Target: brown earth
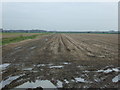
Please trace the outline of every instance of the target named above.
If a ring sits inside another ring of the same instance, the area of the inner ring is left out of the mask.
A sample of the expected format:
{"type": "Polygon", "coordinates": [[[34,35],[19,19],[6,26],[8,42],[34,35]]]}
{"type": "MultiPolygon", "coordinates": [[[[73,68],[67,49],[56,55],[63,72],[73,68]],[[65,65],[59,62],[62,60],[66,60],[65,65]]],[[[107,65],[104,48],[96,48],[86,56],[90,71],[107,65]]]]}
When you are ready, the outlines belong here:
{"type": "Polygon", "coordinates": [[[37,39],[29,40],[3,46],[2,47],[2,63],[10,63],[10,64],[6,69],[2,71],[2,80],[6,80],[7,77],[19,75],[24,74],[24,75],[13,81],[9,84],[4,87],[5,88],[13,88],[22,84],[28,81],[31,81],[39,79],[42,80],[50,80],[56,87],[57,83],[57,80],[61,81],[64,88],[117,88],[119,82],[112,82],[113,78],[118,75],[118,72],[114,71],[114,70],[110,72],[106,73],[102,72],[96,72],[99,70],[108,70],[114,68],[115,68],[119,69],[118,64],[118,35],[116,34],[48,34],[50,35],[45,35],[37,39]],[[75,78],[79,77],[84,78],[84,79],[89,82],[79,82],[75,81],[75,78]],[[26,70],[23,68],[32,68],[32,70],[26,70]],[[56,68],[57,65],[60,68],[56,68]],[[64,81],[67,80],[68,82],[64,81]]]}

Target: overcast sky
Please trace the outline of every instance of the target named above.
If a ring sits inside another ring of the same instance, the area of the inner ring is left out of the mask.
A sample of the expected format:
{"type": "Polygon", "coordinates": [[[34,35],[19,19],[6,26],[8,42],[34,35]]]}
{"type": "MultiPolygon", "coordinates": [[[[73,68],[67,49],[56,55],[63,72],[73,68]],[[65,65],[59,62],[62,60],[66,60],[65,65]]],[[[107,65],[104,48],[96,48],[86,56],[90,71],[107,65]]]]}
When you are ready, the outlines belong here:
{"type": "Polygon", "coordinates": [[[56,2],[58,3],[52,2],[45,2],[47,3],[39,2],[16,2],[4,2],[3,5],[2,12],[3,18],[3,22],[2,22],[4,30],[5,29],[37,29],[56,30],[63,30],[61,31],[68,30],[75,30],[79,31],[88,30],[102,30],[100,31],[107,30],[118,30],[118,7],[117,3],[113,2],[109,3],[111,2],[73,2],[56,2]]]}

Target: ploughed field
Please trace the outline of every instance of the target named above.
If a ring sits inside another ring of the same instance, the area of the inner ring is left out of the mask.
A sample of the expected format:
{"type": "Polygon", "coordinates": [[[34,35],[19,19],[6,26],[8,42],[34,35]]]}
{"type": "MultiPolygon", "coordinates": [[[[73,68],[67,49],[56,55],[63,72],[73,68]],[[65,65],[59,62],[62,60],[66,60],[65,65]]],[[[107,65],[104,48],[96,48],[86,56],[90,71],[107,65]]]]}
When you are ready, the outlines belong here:
{"type": "Polygon", "coordinates": [[[47,34],[35,39],[27,40],[16,43],[6,45],[2,46],[2,63],[0,66],[1,71],[2,79],[0,83],[2,83],[2,87],[3,89],[8,88],[60,88],[118,88],[120,74],[118,74],[119,72],[120,67],[118,65],[118,35],[116,34],[47,34]]]}

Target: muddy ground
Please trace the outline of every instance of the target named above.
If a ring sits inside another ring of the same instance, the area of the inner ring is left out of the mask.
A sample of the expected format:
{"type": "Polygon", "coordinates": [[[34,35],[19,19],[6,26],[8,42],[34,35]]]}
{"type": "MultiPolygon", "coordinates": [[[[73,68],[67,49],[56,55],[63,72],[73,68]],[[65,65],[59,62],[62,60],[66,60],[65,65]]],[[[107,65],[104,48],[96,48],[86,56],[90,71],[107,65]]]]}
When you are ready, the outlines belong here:
{"type": "Polygon", "coordinates": [[[2,46],[2,62],[1,67],[5,67],[1,69],[2,80],[1,81],[2,85],[3,84],[1,88],[5,89],[6,88],[30,88],[30,86],[34,87],[35,88],[39,87],[46,88],[118,88],[119,80],[119,71],[120,67],[118,65],[118,35],[116,34],[48,34],[50,35],[45,35],[38,38],[39,39],[28,40],[17,43],[2,46]],[[37,86],[33,85],[36,84],[37,86]]]}

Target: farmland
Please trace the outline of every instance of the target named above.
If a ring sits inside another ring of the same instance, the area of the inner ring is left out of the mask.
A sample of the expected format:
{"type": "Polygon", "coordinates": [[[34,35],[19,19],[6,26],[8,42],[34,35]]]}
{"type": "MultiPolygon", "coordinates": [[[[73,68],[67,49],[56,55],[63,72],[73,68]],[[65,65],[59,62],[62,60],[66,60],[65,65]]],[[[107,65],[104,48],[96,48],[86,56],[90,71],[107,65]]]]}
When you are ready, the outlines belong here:
{"type": "Polygon", "coordinates": [[[37,37],[38,36],[45,34],[46,33],[2,33],[2,36],[0,37],[2,37],[0,41],[1,44],[4,45],[6,44],[18,42],[24,40],[29,39],[33,39],[37,37]]]}
{"type": "MultiPolygon", "coordinates": [[[[89,34],[83,33],[85,34],[65,33],[55,33],[57,34],[53,33],[48,34],[40,35],[36,32],[37,38],[26,40],[20,42],[12,43],[5,45],[1,46],[2,52],[2,64],[4,68],[2,68],[1,72],[2,78],[1,83],[3,83],[2,87],[3,89],[8,88],[30,88],[27,86],[31,86],[34,84],[30,82],[39,83],[41,83],[37,86],[32,86],[35,88],[40,87],[45,88],[43,87],[54,88],[117,88],[119,82],[117,77],[120,76],[118,73],[120,68],[118,65],[118,34],[89,34]],[[42,85],[44,83],[46,86],[42,85]]],[[[3,38],[11,38],[21,36],[21,34],[17,36],[13,35],[4,35],[3,33],[3,38]]],[[[32,35],[34,34],[30,34],[28,35],[32,35]]]]}

